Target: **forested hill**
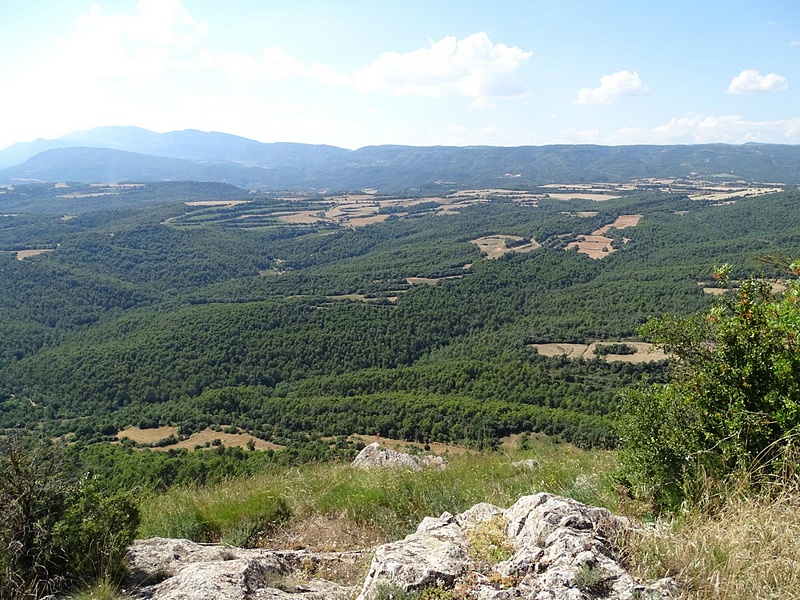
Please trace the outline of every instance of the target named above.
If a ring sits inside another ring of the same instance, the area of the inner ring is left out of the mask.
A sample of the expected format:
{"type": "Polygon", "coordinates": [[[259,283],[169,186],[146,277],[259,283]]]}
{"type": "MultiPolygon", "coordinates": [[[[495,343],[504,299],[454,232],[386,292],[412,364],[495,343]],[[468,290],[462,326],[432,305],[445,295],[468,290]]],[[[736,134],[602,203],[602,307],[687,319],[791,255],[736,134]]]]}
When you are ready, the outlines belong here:
{"type": "MultiPolygon", "coordinates": [[[[607,352],[638,340],[636,328],[653,315],[692,313],[712,302],[711,267],[726,262],[736,265],[733,279],[753,273],[778,274],[755,257],[796,253],[800,243],[800,191],[707,201],[659,192],[639,193],[602,201],[467,195],[433,201],[417,198],[326,198],[290,200],[259,196],[246,203],[142,205],[98,212],[25,214],[7,212],[0,217],[0,427],[38,429],[50,435],[72,434],[84,442],[110,439],[127,426],[175,425],[183,436],[210,426],[235,426],[266,440],[282,443],[304,436],[371,434],[422,441],[441,440],[486,445],[509,433],[538,430],[586,445],[614,445],[613,421],[621,391],[645,377],[657,382],[664,374],[662,362],[606,360],[607,352]],[[560,354],[549,356],[535,344],[596,343],[602,348],[574,360],[560,354]],[[591,257],[581,251],[600,229],[609,241],[591,257]],[[346,227],[322,217],[335,212],[351,215],[346,227]],[[378,212],[357,222],[356,212],[367,208],[378,212]]],[[[164,184],[154,185],[133,188],[140,195],[164,193],[164,184]]],[[[207,192],[237,196],[237,191],[223,186],[207,192]]],[[[201,183],[178,194],[202,195],[201,183]]]]}
{"type": "Polygon", "coordinates": [[[640,178],[722,177],[734,180],[798,183],[800,176],[793,166],[800,162],[800,146],[757,144],[734,145],[718,144],[657,146],[602,146],[580,145],[505,147],[436,147],[378,146],[349,150],[321,145],[277,143],[266,144],[226,134],[189,131],[160,134],[136,128],[110,127],[72,134],[58,140],[42,140],[12,146],[0,151],[0,181],[7,184],[35,181],[97,182],[186,180],[223,181],[247,188],[338,191],[371,188],[393,193],[410,189],[441,190],[441,186],[522,188],[549,183],[623,181],[640,178]]]}

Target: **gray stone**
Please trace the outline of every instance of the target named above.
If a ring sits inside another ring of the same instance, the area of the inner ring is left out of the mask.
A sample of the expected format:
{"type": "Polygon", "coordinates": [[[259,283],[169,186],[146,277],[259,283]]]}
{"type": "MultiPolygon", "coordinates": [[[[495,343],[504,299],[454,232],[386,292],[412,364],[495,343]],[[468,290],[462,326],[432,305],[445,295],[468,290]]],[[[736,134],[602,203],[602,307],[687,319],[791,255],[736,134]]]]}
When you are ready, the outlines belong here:
{"type": "Polygon", "coordinates": [[[364,469],[383,468],[403,468],[416,471],[426,468],[436,468],[441,469],[446,468],[446,463],[442,457],[433,455],[413,455],[399,452],[389,448],[383,448],[377,441],[363,448],[350,465],[351,467],[364,469]]]}

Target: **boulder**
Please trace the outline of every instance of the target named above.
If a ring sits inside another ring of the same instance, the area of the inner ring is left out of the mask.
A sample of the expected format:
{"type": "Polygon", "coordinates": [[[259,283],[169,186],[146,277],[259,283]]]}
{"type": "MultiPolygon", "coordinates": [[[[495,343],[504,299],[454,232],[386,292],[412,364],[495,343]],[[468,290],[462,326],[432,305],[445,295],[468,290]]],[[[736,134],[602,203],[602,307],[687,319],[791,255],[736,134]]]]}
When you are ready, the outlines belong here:
{"type": "Polygon", "coordinates": [[[614,542],[631,526],[628,521],[601,508],[590,507],[573,500],[545,493],[522,497],[506,510],[484,503],[454,517],[446,513],[438,519],[426,518],[415,533],[401,541],[379,547],[357,600],[373,600],[382,586],[396,586],[406,591],[437,587],[458,590],[459,596],[489,600],[520,598],[532,600],[577,600],[599,597],[615,600],[671,598],[675,591],[670,580],[662,580],[648,585],[635,580],[619,562],[619,550],[614,542]],[[487,562],[487,555],[500,558],[494,564],[487,562]],[[496,539],[498,530],[502,539],[496,539]]]}
{"type": "Polygon", "coordinates": [[[308,600],[350,600],[358,588],[323,578],[318,574],[353,569],[363,553],[359,552],[329,553],[313,553],[302,551],[272,551],[236,548],[213,544],[199,544],[186,540],[154,538],[135,542],[128,552],[127,557],[131,574],[127,584],[134,598],[141,600],[275,600],[287,598],[304,598],[308,600]]]}
{"type": "Polygon", "coordinates": [[[446,468],[446,464],[443,458],[439,456],[420,455],[420,456],[403,453],[387,448],[383,448],[377,441],[362,449],[353,461],[350,467],[363,469],[382,468],[402,468],[416,471],[425,468],[446,468]]]}

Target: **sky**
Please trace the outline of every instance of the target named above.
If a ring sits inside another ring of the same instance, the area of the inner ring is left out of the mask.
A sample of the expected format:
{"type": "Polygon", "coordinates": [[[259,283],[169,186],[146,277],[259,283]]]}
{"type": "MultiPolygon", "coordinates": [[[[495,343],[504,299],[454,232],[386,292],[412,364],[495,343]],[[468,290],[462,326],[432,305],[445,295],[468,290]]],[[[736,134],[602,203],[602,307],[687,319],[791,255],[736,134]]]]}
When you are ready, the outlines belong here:
{"type": "Polygon", "coordinates": [[[50,139],[99,126],[132,125],[160,132],[188,129],[225,132],[265,142],[300,142],[354,148],[377,144],[510,146],[585,143],[599,144],[800,143],[800,3],[796,0],[619,0],[138,0],[0,0],[0,148],[38,138],[50,139]]]}

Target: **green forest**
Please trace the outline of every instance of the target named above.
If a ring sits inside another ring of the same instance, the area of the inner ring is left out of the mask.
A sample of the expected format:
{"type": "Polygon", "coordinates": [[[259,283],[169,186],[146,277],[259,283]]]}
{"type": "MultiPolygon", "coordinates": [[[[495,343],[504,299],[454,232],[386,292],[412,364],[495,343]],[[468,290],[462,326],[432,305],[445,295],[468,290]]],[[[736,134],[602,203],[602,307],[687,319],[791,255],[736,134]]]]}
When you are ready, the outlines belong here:
{"type": "Polygon", "coordinates": [[[326,199],[287,199],[275,194],[251,195],[230,185],[144,184],[74,209],[83,199],[64,200],[48,186],[16,186],[13,197],[0,197],[0,422],[0,429],[68,439],[92,468],[123,487],[132,471],[155,487],[251,472],[268,464],[350,457],[355,449],[345,436],[361,433],[424,443],[442,441],[489,449],[508,434],[542,432],[584,447],[614,447],[621,392],[639,384],[665,381],[666,361],[607,361],[608,354],[631,354],[639,327],[656,315],[687,316],[710,306],[714,297],[706,292],[715,264],[735,264],[731,279],[786,276],[766,258],[795,255],[800,245],[800,191],[789,191],[717,204],[656,191],[602,201],[545,199],[526,205],[495,197],[442,215],[431,202],[363,227],[337,227],[324,222],[290,225],[278,217],[288,210],[312,210],[326,199]],[[219,447],[206,451],[136,452],[131,444],[105,445],[128,426],[149,427],[177,426],[180,439],[207,428],[233,428],[287,448],[266,453],[219,447]],[[608,231],[614,251],[597,260],[567,246],[623,215],[643,215],[637,226],[608,231]],[[542,246],[532,251],[487,259],[472,240],[491,235],[521,236],[542,246]],[[533,344],[593,344],[602,344],[579,359],[541,354],[533,344]],[[185,201],[251,199],[243,205],[189,206],[185,201]],[[18,250],[49,250],[20,260],[18,250]],[[406,278],[438,279],[411,285],[406,278]]]}

